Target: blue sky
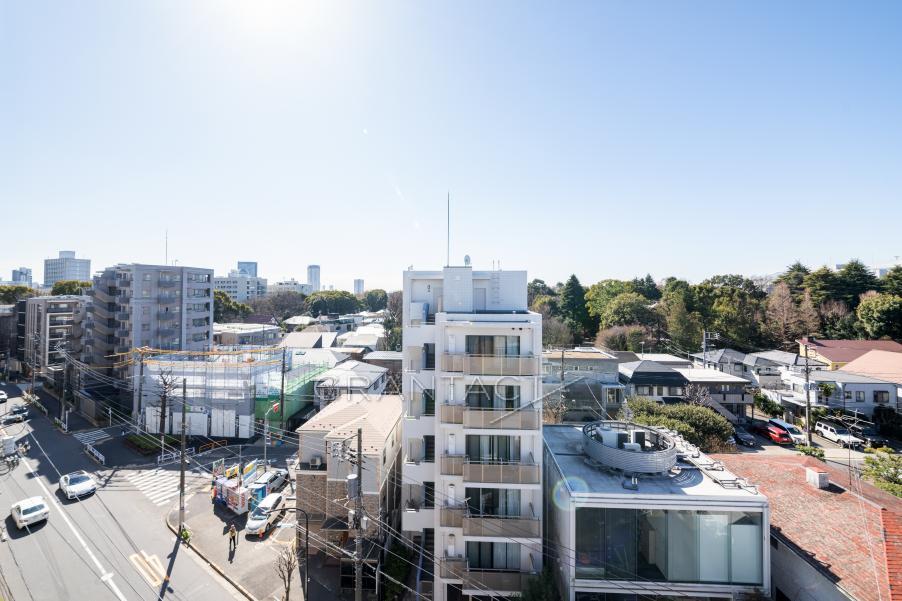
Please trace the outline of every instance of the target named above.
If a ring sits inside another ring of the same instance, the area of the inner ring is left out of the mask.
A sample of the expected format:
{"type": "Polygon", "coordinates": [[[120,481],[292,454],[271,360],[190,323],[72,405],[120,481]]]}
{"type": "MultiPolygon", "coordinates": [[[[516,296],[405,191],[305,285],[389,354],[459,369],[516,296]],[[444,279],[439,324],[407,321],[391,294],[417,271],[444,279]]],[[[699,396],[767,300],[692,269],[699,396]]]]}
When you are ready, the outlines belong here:
{"type": "Polygon", "coordinates": [[[399,288],[404,267],[436,268],[445,262],[445,196],[452,195],[452,263],[470,253],[476,267],[490,268],[494,260],[554,283],[574,271],[586,285],[603,278],[645,274],[701,279],[715,273],[771,274],[798,258],[814,266],[858,257],[870,264],[888,263],[902,253],[898,227],[902,220],[902,4],[890,2],[477,2],[327,3],[192,1],[59,3],[0,1],[0,218],[5,240],[0,256],[0,280],[20,264],[42,271],[42,260],[65,248],[92,259],[94,270],[116,262],[163,262],[166,228],[171,259],[224,272],[238,260],[258,260],[263,276],[304,280],[307,263],[321,264],[323,283],[350,289],[353,277],[363,277],[369,287],[399,288]]]}

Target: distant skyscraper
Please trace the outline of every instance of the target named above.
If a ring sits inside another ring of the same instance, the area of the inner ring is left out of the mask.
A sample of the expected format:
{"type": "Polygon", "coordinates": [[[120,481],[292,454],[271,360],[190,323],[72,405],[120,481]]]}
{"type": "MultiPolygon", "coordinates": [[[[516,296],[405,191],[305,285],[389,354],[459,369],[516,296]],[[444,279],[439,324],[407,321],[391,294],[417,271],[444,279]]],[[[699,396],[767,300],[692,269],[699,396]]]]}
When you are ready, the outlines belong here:
{"type": "Polygon", "coordinates": [[[12,270],[12,282],[16,283],[20,283],[26,285],[31,286],[32,282],[32,269],[25,267],[20,267],[20,268],[12,270]]]}
{"type": "Polygon", "coordinates": [[[354,279],[354,295],[362,295],[364,292],[364,279],[354,279]]]}
{"type": "Polygon", "coordinates": [[[44,287],[52,287],[57,281],[70,280],[87,281],[91,279],[90,259],[75,259],[75,251],[59,251],[59,257],[55,259],[46,259],[44,262],[44,287]]]}
{"type": "Polygon", "coordinates": [[[320,265],[308,265],[307,272],[307,282],[310,286],[312,291],[315,292],[320,290],[320,265]]]}
{"type": "Polygon", "coordinates": [[[257,272],[258,266],[257,262],[242,261],[238,261],[237,265],[237,269],[240,274],[246,275],[250,277],[258,277],[257,272]]]}

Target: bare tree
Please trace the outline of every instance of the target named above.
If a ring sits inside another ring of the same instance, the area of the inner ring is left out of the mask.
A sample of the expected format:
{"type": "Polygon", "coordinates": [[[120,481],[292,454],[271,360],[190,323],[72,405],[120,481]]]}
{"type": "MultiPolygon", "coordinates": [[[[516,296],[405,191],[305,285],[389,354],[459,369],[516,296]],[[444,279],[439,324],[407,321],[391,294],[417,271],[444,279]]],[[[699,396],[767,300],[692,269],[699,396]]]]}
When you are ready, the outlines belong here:
{"type": "Polygon", "coordinates": [[[178,384],[170,369],[166,369],[161,371],[158,377],[157,388],[157,395],[160,401],[160,412],[159,431],[161,435],[165,434],[166,428],[166,418],[169,399],[174,397],[178,384]]]}
{"type": "Polygon", "coordinates": [[[767,326],[774,338],[779,341],[784,350],[788,351],[800,330],[800,318],[789,288],[785,282],[779,282],[767,298],[766,313],[767,326]]]}
{"type": "Polygon", "coordinates": [[[802,329],[802,333],[811,333],[820,331],[821,321],[812,299],[810,292],[806,290],[799,305],[799,313],[800,325],[802,329]]]}
{"type": "Polygon", "coordinates": [[[277,555],[274,566],[274,569],[281,580],[285,590],[282,597],[283,601],[288,601],[290,594],[291,583],[294,577],[294,573],[298,568],[298,557],[293,547],[286,547],[277,555]]]}
{"type": "Polygon", "coordinates": [[[711,403],[710,393],[708,388],[695,384],[689,384],[685,390],[685,396],[687,401],[691,404],[710,407],[711,403]]]}
{"type": "Polygon", "coordinates": [[[565,386],[562,382],[559,389],[550,392],[542,397],[542,406],[543,422],[550,424],[561,424],[568,409],[566,402],[561,393],[561,389],[565,386]]]}
{"type": "Polygon", "coordinates": [[[567,347],[572,346],[574,338],[571,330],[563,321],[556,317],[551,316],[543,317],[542,329],[543,339],[543,346],[548,347],[567,347]]]}

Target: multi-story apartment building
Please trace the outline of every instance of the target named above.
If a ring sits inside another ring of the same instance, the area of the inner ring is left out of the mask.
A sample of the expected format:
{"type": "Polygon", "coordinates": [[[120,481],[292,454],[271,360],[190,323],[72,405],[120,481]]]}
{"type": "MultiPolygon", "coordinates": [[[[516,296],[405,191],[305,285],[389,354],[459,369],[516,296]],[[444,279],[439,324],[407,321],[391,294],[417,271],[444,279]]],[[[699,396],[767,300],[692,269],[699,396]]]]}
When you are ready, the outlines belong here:
{"type": "Polygon", "coordinates": [[[12,270],[12,281],[13,283],[25,285],[30,287],[32,284],[32,269],[25,267],[20,267],[17,269],[12,270]]]}
{"type": "Polygon", "coordinates": [[[95,277],[88,312],[85,352],[87,362],[98,367],[112,366],[119,361],[115,354],[126,353],[137,347],[148,347],[165,350],[209,350],[213,341],[213,270],[200,268],[135,264],[120,264],[106,269],[95,277]]]}
{"type": "Polygon", "coordinates": [[[310,284],[302,283],[293,279],[272,283],[267,286],[267,295],[275,295],[287,292],[295,292],[307,295],[311,294],[314,291],[310,284]]]}
{"type": "Polygon", "coordinates": [[[753,484],[725,469],[723,463],[704,454],[671,431],[619,421],[602,421],[583,425],[547,425],[544,429],[545,550],[563,601],[671,601],[707,601],[755,598],[758,593],[770,591],[770,509],[767,497],[753,484]]]}
{"type": "Polygon", "coordinates": [[[354,279],[354,294],[358,296],[363,294],[365,290],[364,289],[364,279],[354,279]]]}
{"type": "Polygon", "coordinates": [[[311,292],[316,292],[320,290],[320,265],[308,265],[307,270],[307,284],[310,286],[311,292]]]}
{"type": "Polygon", "coordinates": [[[475,271],[466,267],[445,267],[442,271],[405,272],[403,286],[403,396],[405,403],[403,437],[404,513],[402,519],[405,535],[420,542],[422,549],[418,586],[420,594],[432,593],[436,601],[459,601],[463,596],[509,595],[521,592],[526,578],[541,571],[541,463],[542,459],[541,422],[541,315],[527,311],[526,271],[475,271]]]}
{"type": "Polygon", "coordinates": [[[233,300],[239,302],[245,302],[264,297],[267,292],[267,279],[249,275],[239,270],[231,270],[228,276],[218,276],[214,277],[214,289],[218,291],[223,291],[233,300]]]}
{"type": "Polygon", "coordinates": [[[65,351],[78,355],[82,352],[83,322],[89,296],[65,295],[34,297],[19,301],[19,312],[24,314],[24,327],[20,334],[22,356],[19,358],[43,379],[61,383],[65,351]]]}
{"type": "Polygon", "coordinates": [[[281,327],[275,325],[263,324],[231,323],[214,323],[214,344],[218,346],[243,346],[247,345],[264,346],[271,346],[276,345],[282,340],[281,327]]]}
{"type": "Polygon", "coordinates": [[[47,289],[51,287],[58,281],[75,280],[82,281],[87,281],[91,279],[91,274],[90,259],[75,259],[75,251],[59,251],[58,258],[45,259],[44,264],[44,285],[47,289]]]}

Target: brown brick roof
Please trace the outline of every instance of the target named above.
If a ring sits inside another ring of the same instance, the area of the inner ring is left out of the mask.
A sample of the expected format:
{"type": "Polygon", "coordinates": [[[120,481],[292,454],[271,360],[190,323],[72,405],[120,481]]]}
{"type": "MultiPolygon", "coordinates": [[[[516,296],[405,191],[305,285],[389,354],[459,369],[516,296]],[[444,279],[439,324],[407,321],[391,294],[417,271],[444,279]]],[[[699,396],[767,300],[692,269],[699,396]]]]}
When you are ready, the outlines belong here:
{"type": "Polygon", "coordinates": [[[830,574],[839,586],[859,601],[900,601],[902,597],[902,501],[858,479],[853,479],[853,486],[849,487],[849,473],[814,459],[797,455],[776,456],[764,453],[716,455],[730,470],[756,484],[769,500],[771,508],[771,529],[802,550],[815,567],[830,574]],[[819,490],[806,483],[805,467],[812,467],[829,473],[831,485],[828,490],[819,490]]]}

